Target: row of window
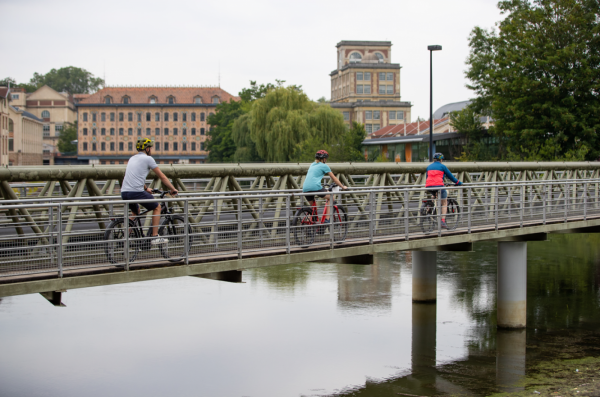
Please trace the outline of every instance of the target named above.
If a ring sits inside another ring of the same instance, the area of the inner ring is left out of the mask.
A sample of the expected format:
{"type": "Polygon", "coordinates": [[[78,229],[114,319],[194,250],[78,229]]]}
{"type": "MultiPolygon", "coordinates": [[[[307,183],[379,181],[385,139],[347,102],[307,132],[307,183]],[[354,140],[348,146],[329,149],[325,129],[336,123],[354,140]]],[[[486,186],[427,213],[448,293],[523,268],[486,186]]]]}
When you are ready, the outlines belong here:
{"type": "MultiPolygon", "coordinates": [[[[198,149],[202,151],[204,150],[205,144],[204,142],[200,142],[198,146],[196,142],[191,142],[191,151],[195,151],[198,149]]],[[[162,151],[170,151],[170,142],[164,142],[162,151]]],[[[179,151],[179,142],[172,142],[172,151],[179,151]]],[[[188,151],[188,142],[181,142],[181,151],[188,151]]],[[[161,142],[154,142],[154,150],[158,151],[161,150],[161,142]]],[[[101,151],[107,151],[107,142],[101,142],[100,145],[101,151]]],[[[133,142],[129,142],[127,145],[127,151],[132,152],[133,150],[133,142]]],[[[83,142],[82,147],[83,151],[87,151],[89,146],[87,142],[83,142]]],[[[115,142],[109,142],[110,151],[115,151],[115,142]]],[[[97,143],[93,142],[91,145],[91,151],[97,151],[97,143]]],[[[124,151],[124,142],[119,142],[119,151],[124,151]]]]}
{"type": "MultiPolygon", "coordinates": [[[[371,79],[371,73],[369,72],[356,72],[356,80],[359,81],[370,81],[371,79]]],[[[393,81],[394,79],[394,74],[392,73],[380,72],[379,75],[379,81],[393,81]]]]}
{"type": "MultiPolygon", "coordinates": [[[[390,95],[394,93],[394,86],[392,85],[380,85],[379,88],[379,94],[382,95],[390,95]]],[[[356,88],[356,93],[359,94],[371,94],[371,86],[369,85],[357,85],[356,88]]]]}
{"type": "MultiPolygon", "coordinates": [[[[152,121],[152,112],[146,112],[145,117],[145,121],[152,121]]],[[[179,113],[175,111],[172,115],[172,121],[179,121],[179,113]]],[[[163,116],[163,121],[169,121],[171,113],[165,112],[163,116]]],[[[181,115],[181,121],[186,122],[188,117],[188,113],[184,112],[181,115]]],[[[160,112],[154,112],[154,121],[160,121],[160,112]]],[[[137,118],[137,122],[141,122],[143,114],[141,111],[136,114],[137,118]]],[[[123,122],[125,116],[122,112],[118,114],[118,121],[123,122]]],[[[127,121],[132,122],[133,120],[133,113],[129,112],[127,115],[127,121]]],[[[110,121],[114,122],[116,116],[114,112],[109,113],[110,121]]],[[[198,114],[200,121],[205,121],[205,113],[203,112],[198,114]]],[[[91,113],[91,118],[93,122],[97,122],[97,113],[91,113]]],[[[100,115],[100,121],[106,121],[106,113],[102,112],[100,115]]],[[[196,113],[192,112],[190,115],[190,121],[196,121],[196,113]]],[[[84,123],[88,121],[88,113],[86,112],[82,115],[84,123]]],[[[212,111],[209,115],[214,114],[212,111]]]]}
{"type": "Polygon", "coordinates": [[[365,127],[366,133],[370,134],[371,133],[376,131],[380,129],[380,124],[365,124],[365,127]]]}
{"type": "MultiPolygon", "coordinates": [[[[388,111],[388,120],[404,120],[404,111],[388,111]]],[[[379,120],[381,116],[381,111],[365,111],[365,120],[379,120]]],[[[341,113],[343,113],[343,117],[346,121],[350,120],[350,111],[345,111],[341,113]]]]}
{"type": "MultiPolygon", "coordinates": [[[[172,135],[177,136],[179,133],[179,128],[172,128],[172,135]]],[[[110,128],[109,133],[111,136],[115,136],[116,128],[110,128]]],[[[170,131],[169,128],[163,128],[163,135],[169,135],[170,131]]],[[[100,135],[106,135],[106,128],[100,128],[100,135]]],[[[119,128],[118,135],[125,135],[124,128],[119,128]]],[[[191,135],[197,135],[197,128],[191,128],[191,135]]],[[[205,135],[205,128],[199,128],[199,135],[205,135]]],[[[128,128],[127,135],[132,136],[133,134],[133,128],[128,128]]],[[[184,128],[180,130],[183,136],[187,135],[187,128],[184,128]]],[[[152,135],[152,131],[151,128],[146,128],[146,135],[152,135]]],[[[83,128],[83,135],[86,136],[88,135],[88,128],[83,128]]],[[[140,136],[142,135],[142,129],[138,127],[137,131],[137,135],[140,136]]],[[[155,128],[155,135],[160,135],[160,128],[155,128]]],[[[92,136],[97,135],[96,130],[98,129],[92,128],[92,136]]]]}
{"type": "MultiPolygon", "coordinates": [[[[130,104],[132,99],[128,96],[123,96],[121,99],[121,103],[126,104],[130,104]]],[[[154,104],[159,102],[157,96],[150,96],[148,99],[148,103],[154,104]]],[[[114,103],[112,96],[107,96],[103,99],[105,104],[109,104],[114,103]]],[[[177,99],[173,96],[169,96],[167,99],[167,104],[175,104],[177,99]]],[[[202,99],[199,95],[194,98],[194,104],[203,104],[202,99]]],[[[211,102],[214,104],[218,104],[221,103],[218,96],[213,97],[211,102]]]]}
{"type": "MultiPolygon", "coordinates": [[[[55,131],[62,131],[63,127],[63,125],[55,125],[55,131]]],[[[50,125],[44,125],[43,127],[43,131],[47,132],[50,131],[50,125]]]]}

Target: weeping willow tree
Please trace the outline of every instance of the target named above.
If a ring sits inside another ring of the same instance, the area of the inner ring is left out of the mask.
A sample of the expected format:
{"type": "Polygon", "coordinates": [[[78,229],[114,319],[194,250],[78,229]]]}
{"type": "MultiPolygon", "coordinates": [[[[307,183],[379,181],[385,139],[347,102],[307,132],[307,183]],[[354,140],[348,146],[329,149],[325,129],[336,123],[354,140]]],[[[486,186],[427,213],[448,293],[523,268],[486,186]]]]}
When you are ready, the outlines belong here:
{"type": "Polygon", "coordinates": [[[259,157],[270,162],[286,162],[298,157],[302,142],[311,139],[315,139],[324,143],[330,143],[338,140],[344,133],[346,129],[341,113],[327,105],[313,102],[297,87],[276,87],[268,92],[264,97],[253,102],[250,112],[236,121],[233,128],[233,135],[238,148],[236,152],[241,157],[251,155],[254,148],[259,157]]]}

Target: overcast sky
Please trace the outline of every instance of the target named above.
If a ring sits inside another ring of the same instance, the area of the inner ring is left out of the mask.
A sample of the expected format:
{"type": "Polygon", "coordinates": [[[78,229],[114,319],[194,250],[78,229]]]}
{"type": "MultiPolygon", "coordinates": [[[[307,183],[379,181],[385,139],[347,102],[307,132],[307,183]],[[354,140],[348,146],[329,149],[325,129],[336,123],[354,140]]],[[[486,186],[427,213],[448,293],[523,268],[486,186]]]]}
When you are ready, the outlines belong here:
{"type": "Polygon", "coordinates": [[[84,68],[100,77],[106,76],[107,85],[216,85],[220,82],[221,88],[235,95],[252,80],[263,83],[286,80],[286,84],[302,85],[309,98],[330,97],[330,72],[336,68],[336,44],[342,40],[388,40],[392,42],[392,62],[401,64],[401,100],[413,102],[413,121],[418,116],[429,118],[429,53],[426,45],[441,44],[444,51],[434,53],[434,110],[447,103],[465,100],[474,95],[465,86],[465,60],[468,55],[468,35],[474,26],[491,27],[501,19],[496,0],[336,1],[325,0],[296,2],[260,0],[198,1],[122,1],[107,0],[99,2],[60,0],[0,0],[0,35],[4,38],[0,45],[5,60],[0,67],[0,78],[13,77],[19,82],[27,82],[35,72],[45,73],[52,69],[71,65],[84,68]]]}

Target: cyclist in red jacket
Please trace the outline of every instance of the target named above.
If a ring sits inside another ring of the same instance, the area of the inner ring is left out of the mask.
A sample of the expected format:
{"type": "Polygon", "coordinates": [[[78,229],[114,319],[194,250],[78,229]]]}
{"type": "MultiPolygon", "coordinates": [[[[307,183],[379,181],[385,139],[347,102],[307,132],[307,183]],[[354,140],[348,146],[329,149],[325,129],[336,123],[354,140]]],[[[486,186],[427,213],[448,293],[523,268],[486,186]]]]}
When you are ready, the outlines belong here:
{"type": "MultiPolygon", "coordinates": [[[[449,170],[446,166],[442,164],[444,157],[442,153],[435,153],[433,157],[434,162],[427,167],[426,172],[426,188],[431,188],[431,190],[440,190],[435,188],[444,188],[444,178],[446,177],[458,186],[463,185],[449,170]]],[[[448,229],[447,225],[445,221],[445,217],[447,212],[447,196],[448,194],[446,189],[441,189],[441,199],[442,211],[441,228],[448,229]]]]}

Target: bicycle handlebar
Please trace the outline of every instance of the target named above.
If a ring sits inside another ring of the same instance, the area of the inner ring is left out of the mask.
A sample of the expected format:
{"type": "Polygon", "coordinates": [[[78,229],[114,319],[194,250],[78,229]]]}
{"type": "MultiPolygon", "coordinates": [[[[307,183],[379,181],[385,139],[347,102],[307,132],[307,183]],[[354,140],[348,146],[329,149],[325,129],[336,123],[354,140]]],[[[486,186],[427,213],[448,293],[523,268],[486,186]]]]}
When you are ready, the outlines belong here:
{"type": "Polygon", "coordinates": [[[159,189],[152,189],[152,192],[155,194],[160,194],[160,198],[165,198],[163,197],[167,194],[170,194],[170,191],[163,191],[159,189]]]}

